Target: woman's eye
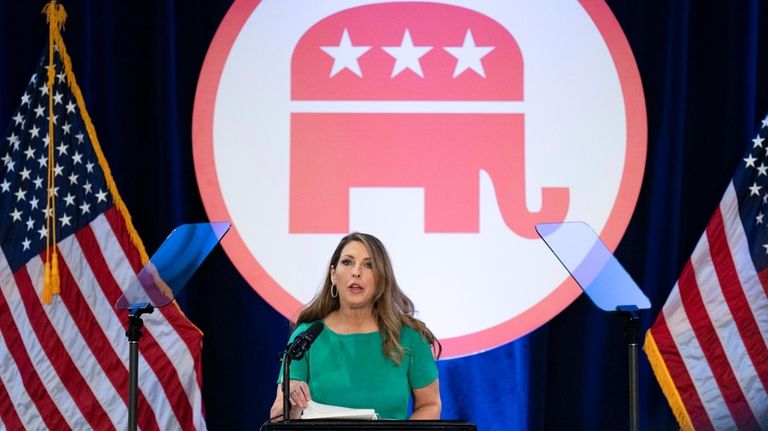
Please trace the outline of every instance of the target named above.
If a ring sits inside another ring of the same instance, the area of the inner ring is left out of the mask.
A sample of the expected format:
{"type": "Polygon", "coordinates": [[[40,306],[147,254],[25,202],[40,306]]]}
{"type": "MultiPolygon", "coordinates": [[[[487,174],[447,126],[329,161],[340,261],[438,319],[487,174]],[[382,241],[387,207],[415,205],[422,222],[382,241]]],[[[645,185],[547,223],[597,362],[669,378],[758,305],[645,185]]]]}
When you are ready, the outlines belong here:
{"type": "Polygon", "coordinates": [[[372,264],[371,262],[367,262],[364,264],[364,268],[365,267],[369,269],[371,269],[373,265],[372,264]]]}
{"type": "Polygon", "coordinates": [[[349,259],[343,259],[341,262],[342,265],[348,266],[352,264],[352,261],[349,259]]]}

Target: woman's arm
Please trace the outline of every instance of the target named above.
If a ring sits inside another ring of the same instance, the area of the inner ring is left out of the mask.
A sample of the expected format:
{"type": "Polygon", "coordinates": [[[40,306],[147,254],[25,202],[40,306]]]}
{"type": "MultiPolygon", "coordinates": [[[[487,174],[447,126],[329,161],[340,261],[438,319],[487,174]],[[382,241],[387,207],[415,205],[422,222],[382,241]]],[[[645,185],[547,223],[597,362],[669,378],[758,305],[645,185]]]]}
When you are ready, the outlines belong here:
{"type": "Polygon", "coordinates": [[[413,413],[410,419],[427,419],[436,420],[440,419],[441,409],[442,405],[441,402],[439,388],[439,381],[437,378],[435,381],[425,387],[413,390],[413,413]]]}
{"type": "MultiPolygon", "coordinates": [[[[291,405],[290,414],[290,419],[298,419],[310,400],[310,392],[308,386],[305,382],[296,380],[290,380],[290,401],[291,405]]],[[[283,402],[282,385],[278,383],[276,398],[270,410],[270,420],[274,420],[283,417],[283,402]]]]}

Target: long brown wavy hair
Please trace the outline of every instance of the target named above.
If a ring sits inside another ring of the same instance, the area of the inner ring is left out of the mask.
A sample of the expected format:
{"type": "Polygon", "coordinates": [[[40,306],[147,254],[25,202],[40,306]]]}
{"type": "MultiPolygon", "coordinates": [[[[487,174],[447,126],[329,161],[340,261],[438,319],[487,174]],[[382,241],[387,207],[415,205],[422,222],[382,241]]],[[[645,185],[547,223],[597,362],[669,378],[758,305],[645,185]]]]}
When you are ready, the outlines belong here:
{"type": "MultiPolygon", "coordinates": [[[[413,303],[400,288],[396,281],[390,258],[382,242],[374,236],[366,233],[353,232],[342,238],[330,259],[330,268],[336,268],[343,248],[352,241],[358,241],[364,245],[371,256],[374,278],[377,288],[373,303],[373,315],[382,336],[384,354],[397,364],[400,364],[404,355],[404,350],[400,343],[400,332],[403,324],[413,328],[430,344],[436,357],[440,357],[442,350],[441,344],[423,322],[414,317],[415,310],[413,303]]],[[[321,320],[340,307],[339,298],[331,295],[332,284],[330,272],[328,270],[320,293],[299,313],[296,325],[321,320]]]]}

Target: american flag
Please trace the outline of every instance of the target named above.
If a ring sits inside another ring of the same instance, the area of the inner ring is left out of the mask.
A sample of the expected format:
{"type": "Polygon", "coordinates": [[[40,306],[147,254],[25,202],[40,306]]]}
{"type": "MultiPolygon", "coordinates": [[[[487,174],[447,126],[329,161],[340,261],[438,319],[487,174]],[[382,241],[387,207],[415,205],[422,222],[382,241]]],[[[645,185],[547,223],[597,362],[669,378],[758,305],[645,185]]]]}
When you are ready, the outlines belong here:
{"type": "MultiPolygon", "coordinates": [[[[0,144],[0,380],[0,429],[126,429],[128,424],[129,346],[125,333],[128,315],[113,306],[147,258],[146,253],[113,181],[75,78],[63,41],[59,34],[55,35],[54,85],[48,86],[49,61],[47,48],[28,84],[0,144]],[[55,224],[60,275],[60,292],[49,305],[41,301],[46,255],[46,238],[54,234],[45,227],[47,218],[55,224]],[[49,186],[53,189],[56,203],[49,208],[46,203],[49,186]],[[47,185],[48,168],[53,164],[54,184],[47,185]],[[50,115],[54,123],[53,137],[48,135],[50,115]],[[53,145],[53,160],[48,159],[48,148],[53,145]],[[49,96],[53,101],[53,112],[49,112],[49,96]]],[[[142,318],[145,326],[140,344],[139,370],[138,425],[142,430],[205,429],[201,393],[201,334],[174,303],[142,318]]]]}
{"type": "Polygon", "coordinates": [[[646,335],[645,350],[660,384],[682,428],[702,430],[768,430],[768,161],[768,120],[767,116],[738,167],[718,206],[655,322],[646,335]]]}

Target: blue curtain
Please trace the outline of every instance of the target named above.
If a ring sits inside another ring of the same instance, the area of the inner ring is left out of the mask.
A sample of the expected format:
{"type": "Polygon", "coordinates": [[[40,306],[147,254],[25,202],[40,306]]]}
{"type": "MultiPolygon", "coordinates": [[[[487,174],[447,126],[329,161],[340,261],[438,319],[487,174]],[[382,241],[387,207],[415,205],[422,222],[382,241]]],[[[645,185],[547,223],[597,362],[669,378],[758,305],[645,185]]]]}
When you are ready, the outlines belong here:
{"type": "MultiPolygon", "coordinates": [[[[646,97],[649,138],[645,178],[634,217],[615,254],[654,303],[653,310],[641,316],[643,330],[652,323],[717,204],[743,150],[768,106],[766,48],[768,26],[760,26],[768,15],[757,0],[732,2],[650,1],[617,0],[608,2],[626,35],[638,64],[646,97]]],[[[89,110],[118,187],[149,250],[154,250],[174,225],[207,219],[196,186],[191,153],[191,116],[198,75],[209,44],[231,1],[159,0],[143,2],[80,0],[63,2],[70,15],[64,35],[89,110]]],[[[461,418],[476,422],[481,430],[626,429],[628,422],[627,354],[621,319],[601,312],[581,297],[551,322],[515,342],[481,354],[439,363],[445,418],[461,418]]],[[[209,429],[254,429],[265,420],[275,393],[279,354],[288,334],[288,322],[271,308],[243,280],[221,250],[214,251],[179,299],[186,314],[204,333],[203,367],[205,408],[209,429]]],[[[45,1],[0,1],[0,125],[5,128],[48,37],[41,10],[45,1]]],[[[650,430],[678,429],[644,356],[640,354],[640,428],[650,430]]]]}

